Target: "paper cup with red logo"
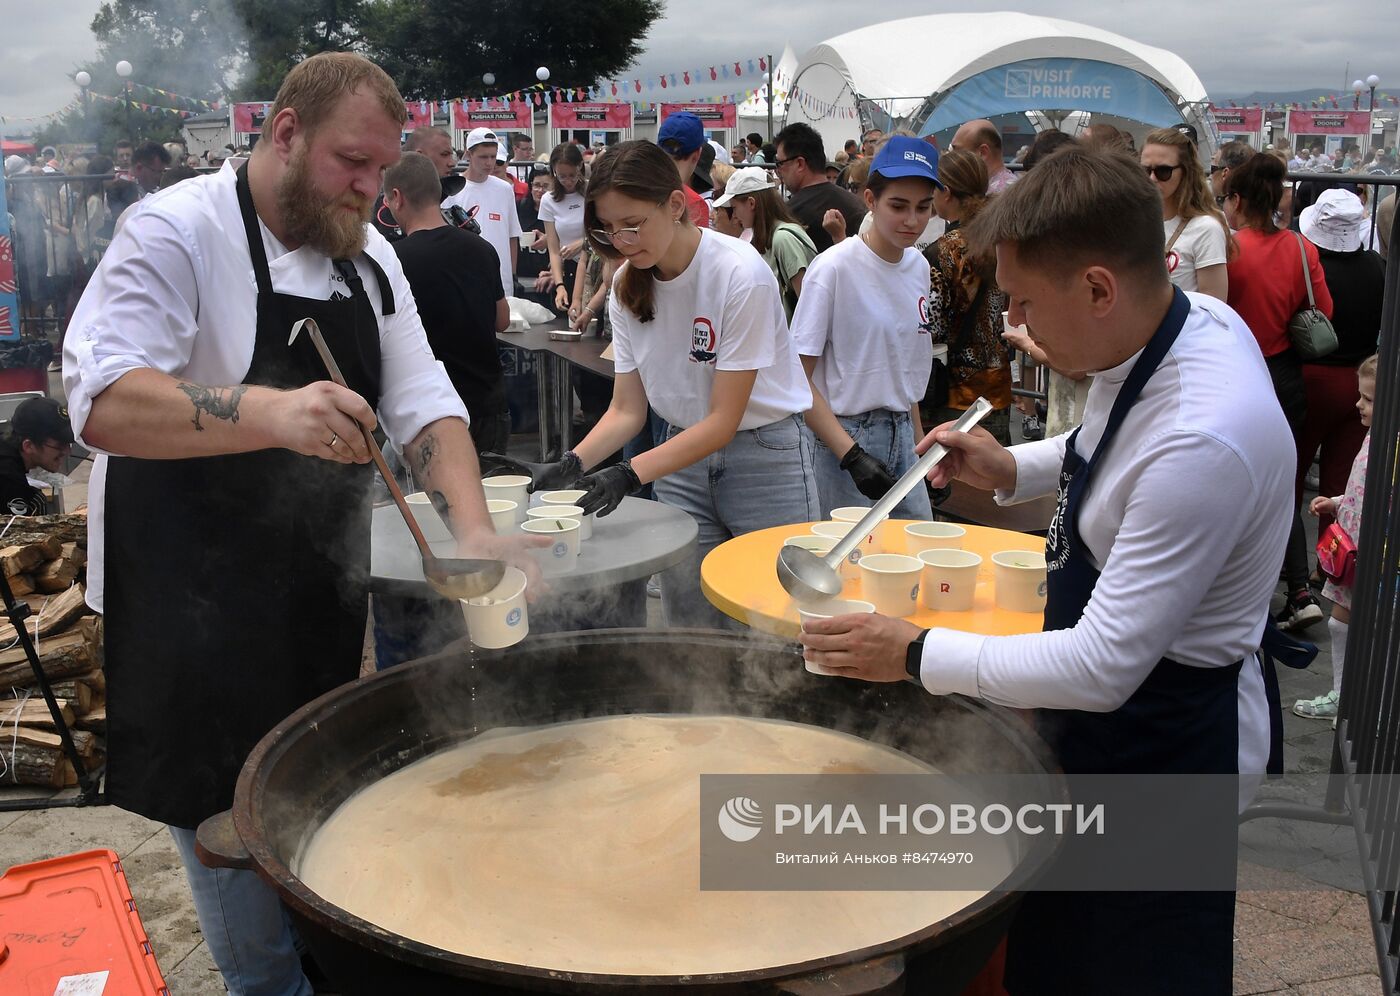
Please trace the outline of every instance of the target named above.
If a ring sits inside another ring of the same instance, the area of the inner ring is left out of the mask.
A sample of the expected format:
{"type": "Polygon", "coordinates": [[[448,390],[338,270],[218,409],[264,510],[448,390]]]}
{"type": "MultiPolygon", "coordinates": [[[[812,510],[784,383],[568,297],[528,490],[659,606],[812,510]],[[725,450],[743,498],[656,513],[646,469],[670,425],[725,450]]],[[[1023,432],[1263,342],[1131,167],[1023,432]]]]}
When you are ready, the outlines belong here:
{"type": "Polygon", "coordinates": [[[1011,550],[993,554],[996,605],[1000,608],[1020,612],[1043,612],[1046,604],[1047,578],[1047,567],[1043,551],[1011,550]]]}
{"type": "Polygon", "coordinates": [[[924,565],[921,576],[921,601],[924,606],[935,611],[969,611],[973,608],[979,571],[982,561],[980,555],[959,549],[935,548],[920,552],[918,558],[924,565]]]}
{"type": "MultiPolygon", "coordinates": [[[[827,619],[842,615],[857,614],[867,614],[875,612],[875,606],[869,601],[850,599],[829,599],[824,601],[799,606],[799,614],[804,632],[809,621],[827,619]]],[[[807,660],[804,656],[804,667],[810,673],[828,676],[840,674],[807,660]]]]}
{"type": "Polygon", "coordinates": [[[517,502],[516,517],[517,524],[525,520],[525,511],[529,506],[529,494],[528,490],[532,478],[522,475],[499,475],[482,479],[482,487],[487,499],[497,499],[517,502]]]}
{"type": "Polygon", "coordinates": [[[467,600],[460,600],[470,639],[475,646],[487,649],[498,649],[519,643],[529,632],[528,613],[525,595],[526,577],[522,570],[508,566],[500,583],[485,595],[467,600]]]}
{"type": "Polygon", "coordinates": [[[518,502],[504,499],[487,498],[487,508],[497,535],[506,535],[514,532],[518,523],[517,518],[518,502]]]}
{"type": "Polygon", "coordinates": [[[582,507],[571,505],[542,505],[527,509],[527,519],[543,519],[564,517],[577,519],[580,523],[580,540],[586,540],[591,536],[592,526],[592,516],[585,514],[582,507]]]}
{"type": "MultiPolygon", "coordinates": [[[[863,555],[878,552],[886,552],[887,546],[882,536],[889,516],[884,516],[861,545],[863,555]]],[[[833,509],[830,515],[831,520],[841,522],[858,523],[871,509],[867,506],[847,506],[833,509]]]]}
{"type": "Polygon", "coordinates": [[[530,548],[529,552],[540,563],[542,575],[555,576],[569,573],[576,568],[581,545],[581,523],[579,519],[565,516],[556,516],[548,518],[531,518],[521,525],[522,530],[533,535],[542,535],[550,538],[551,543],[548,547],[530,548]]]}
{"type": "Polygon", "coordinates": [[[923,565],[921,560],[898,554],[871,554],[862,557],[859,565],[864,599],[874,604],[878,612],[886,616],[901,617],[913,614],[916,608],[923,565]]]}
{"type": "Polygon", "coordinates": [[[452,536],[450,530],[438,513],[425,492],[417,492],[404,496],[414,517],[429,543],[450,540],[452,536]]]}
{"type": "MultiPolygon", "coordinates": [[[[812,535],[830,540],[832,547],[853,528],[854,523],[829,521],[814,523],[811,527],[812,535]]],[[[856,546],[841,564],[838,572],[843,580],[859,579],[860,575],[858,565],[862,556],[869,552],[862,544],[856,546]]]]}
{"type": "Polygon", "coordinates": [[[910,523],[904,527],[904,532],[907,555],[916,557],[924,551],[934,549],[960,549],[966,534],[966,528],[950,523],[925,521],[910,523]]]}

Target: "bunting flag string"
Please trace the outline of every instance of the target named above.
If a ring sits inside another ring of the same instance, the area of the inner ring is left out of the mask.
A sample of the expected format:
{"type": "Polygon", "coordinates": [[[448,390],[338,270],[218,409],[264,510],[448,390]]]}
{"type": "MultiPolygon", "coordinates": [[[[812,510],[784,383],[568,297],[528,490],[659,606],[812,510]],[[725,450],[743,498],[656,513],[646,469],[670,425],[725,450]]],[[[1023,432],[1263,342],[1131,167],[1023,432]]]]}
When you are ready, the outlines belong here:
{"type": "Polygon", "coordinates": [[[221,109],[222,104],[218,100],[210,101],[189,97],[159,88],[134,82],[129,85],[134,89],[139,89],[151,93],[157,94],[171,101],[176,101],[194,105],[204,110],[216,111],[221,109]]]}
{"type": "Polygon", "coordinates": [[[51,122],[79,108],[80,104],[79,100],[75,100],[60,109],[46,114],[33,116],[0,115],[0,124],[11,124],[41,122],[51,122]]]}

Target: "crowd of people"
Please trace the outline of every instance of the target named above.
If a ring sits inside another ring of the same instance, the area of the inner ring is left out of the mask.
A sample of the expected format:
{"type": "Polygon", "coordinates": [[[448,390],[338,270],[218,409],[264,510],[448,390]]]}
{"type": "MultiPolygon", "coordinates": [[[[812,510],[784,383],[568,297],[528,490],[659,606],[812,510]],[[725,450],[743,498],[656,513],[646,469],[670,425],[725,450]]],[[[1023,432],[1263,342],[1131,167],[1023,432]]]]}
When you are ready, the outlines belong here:
{"type": "MultiPolygon", "coordinates": [[[[391,78],[359,55],[319,54],[290,71],[254,150],[166,191],[173,155],[158,145],[107,164],[58,212],[34,206],[46,251],[62,234],[95,247],[90,280],[50,286],[78,294],[62,364],[74,435],[95,451],[89,600],[106,615],[111,800],[171,825],[215,959],[234,992],[309,992],[275,895],[250,872],[211,872],[193,857],[193,827],[230,803],[238,763],[273,722],[358,672],[366,616],[370,469],[358,426],[379,423],[468,556],[503,558],[540,582],[528,536],[496,536],[479,486],[483,469],[526,470],[535,490],[579,487],[586,512],[606,515],[643,492],[696,520],[698,548],[661,582],[667,624],[733,627],[701,594],[699,561],[728,538],[873,502],[936,440],[952,453],[894,514],[927,520],[955,479],[1011,503],[1052,494],[1045,633],[989,638],[869,614],[808,624],[801,638],[808,659],[836,673],[1040,710],[1064,770],[1263,772],[1271,724],[1258,652],[1281,574],[1286,591],[1277,627],[1302,631],[1324,620],[1300,520],[1305,477],[1320,451],[1319,500],[1309,510],[1355,530],[1380,324],[1381,258],[1363,244],[1367,207],[1353,181],[1323,176],[1286,189],[1287,152],[1227,144],[1207,165],[1189,128],[1150,131],[1139,150],[1116,128],[1040,133],[1015,164],[991,120],[964,122],[945,151],[924,137],[868,129],[830,157],[821,134],[800,122],[725,149],[687,112],[667,117],[656,137],[591,149],[569,140],[548,150],[477,127],[458,151],[447,131],[419,127],[400,148],[405,106],[391,78]],[[510,321],[510,297],[530,298],[611,341],[616,379],[574,383],[591,425],[573,448],[540,465],[509,457],[510,418],[495,335],[510,321]],[[1047,438],[1017,444],[1012,411],[1022,358],[1050,370],[1047,438]],[[314,316],[346,370],[347,388],[329,383],[311,346],[286,342],[291,319],[314,316]],[[197,585],[172,585],[167,572],[193,548],[223,585],[216,619],[197,585]],[[1310,307],[1331,320],[1336,348],[1304,360],[1290,327],[1310,307]],[[963,435],[946,425],[981,396],[995,408],[984,427],[963,435]],[[112,223],[80,237],[72,231],[77,206],[112,223]],[[123,183],[146,195],[113,215],[112,191],[123,183]],[[150,622],[150,592],[163,592],[161,625],[150,622]]],[[[1028,899],[1012,933],[1008,989],[1036,993],[1035,976],[1082,980],[1073,991],[1110,991],[1152,964],[1162,991],[1218,992],[1229,982],[1233,901],[1212,893],[1159,897],[1028,899]]],[[[1300,716],[1335,717],[1332,693],[1296,705],[1300,716]]],[[[1334,662],[1342,670],[1345,614],[1333,612],[1334,662]]]]}

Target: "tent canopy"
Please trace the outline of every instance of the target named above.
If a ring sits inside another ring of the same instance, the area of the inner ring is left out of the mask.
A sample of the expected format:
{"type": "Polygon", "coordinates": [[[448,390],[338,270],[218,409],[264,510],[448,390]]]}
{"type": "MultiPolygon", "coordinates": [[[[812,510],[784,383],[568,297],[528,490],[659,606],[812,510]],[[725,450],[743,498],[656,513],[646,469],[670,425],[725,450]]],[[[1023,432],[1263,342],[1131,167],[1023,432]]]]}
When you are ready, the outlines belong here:
{"type": "MultiPolygon", "coordinates": [[[[986,114],[1012,110],[1016,99],[1045,108],[1088,109],[1079,94],[1110,92],[1115,103],[1140,107],[1149,118],[1192,117],[1176,109],[1206,100],[1206,90],[1188,64],[1174,53],[1145,45],[1089,25],[1014,12],[937,14],[883,22],[840,35],[815,46],[804,55],[795,74],[800,98],[789,107],[789,120],[807,120],[826,134],[819,121],[831,117],[829,128],[844,133],[856,130],[848,104],[877,105],[894,122],[928,131],[946,125],[934,119],[939,104],[964,83],[969,83],[969,97],[985,104],[994,89],[1003,106],[988,106],[986,114]],[[1066,67],[1077,67],[1089,83],[1064,85],[1066,67]],[[995,75],[998,69],[1015,65],[1033,76],[995,75]]],[[[948,112],[976,116],[950,106],[948,112]]]]}

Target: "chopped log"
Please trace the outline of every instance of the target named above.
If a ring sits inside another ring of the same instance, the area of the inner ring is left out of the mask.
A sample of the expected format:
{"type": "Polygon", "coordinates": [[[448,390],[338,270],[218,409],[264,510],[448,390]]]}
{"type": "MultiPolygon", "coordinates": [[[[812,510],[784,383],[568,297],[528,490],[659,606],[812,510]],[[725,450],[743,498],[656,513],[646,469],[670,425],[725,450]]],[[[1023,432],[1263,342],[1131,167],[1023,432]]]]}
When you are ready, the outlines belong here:
{"type": "MultiPolygon", "coordinates": [[[[51,682],[91,672],[101,664],[100,642],[101,638],[100,619],[88,616],[67,632],[40,639],[38,647],[41,666],[51,682]]],[[[35,683],[33,671],[22,647],[16,646],[0,652],[0,690],[35,683]]]]}
{"type": "Polygon", "coordinates": [[[0,549],[0,572],[9,577],[32,570],[40,565],[46,560],[45,551],[36,543],[26,545],[10,545],[0,549]]]}
{"type": "Polygon", "coordinates": [[[87,562],[87,551],[84,547],[75,542],[69,542],[61,544],[61,549],[60,556],[64,559],[81,566],[87,562]]]}
{"type": "MultiPolygon", "coordinates": [[[[24,546],[29,544],[46,542],[51,539],[57,539],[60,543],[75,542],[85,548],[87,544],[87,515],[78,513],[71,514],[22,517],[17,517],[0,541],[8,545],[24,546]]],[[[59,556],[61,551],[55,550],[48,559],[59,556]]]]}
{"type": "MultiPolygon", "coordinates": [[[[12,740],[38,747],[62,748],[62,737],[55,731],[29,726],[21,726],[16,729],[8,729],[6,735],[12,740]]],[[[70,730],[74,744],[81,758],[86,762],[96,760],[103,752],[102,742],[94,733],[80,730],[70,730]]]]}
{"type": "Polygon", "coordinates": [[[0,786],[16,784],[61,787],[71,778],[76,782],[76,776],[60,748],[39,746],[21,742],[17,744],[8,739],[0,745],[0,769],[4,770],[0,777],[0,786]]]}
{"type": "Polygon", "coordinates": [[[93,707],[88,713],[76,718],[74,726],[79,730],[90,731],[101,734],[105,732],[106,722],[106,708],[105,704],[93,707]]]}
{"type": "Polygon", "coordinates": [[[12,593],[17,598],[32,594],[35,590],[34,579],[28,574],[21,573],[8,578],[12,593]]]}
{"type": "MultiPolygon", "coordinates": [[[[51,689],[56,699],[67,699],[76,717],[90,711],[95,698],[95,694],[90,686],[82,681],[70,680],[51,684],[51,689]]],[[[39,694],[37,686],[30,686],[35,695],[39,694]]]]}
{"type": "MultiPolygon", "coordinates": [[[[35,695],[25,701],[23,705],[16,708],[19,700],[6,698],[0,701],[0,735],[12,729],[14,724],[53,729],[55,724],[46,702],[41,695],[35,695]]],[[[56,699],[61,714],[65,723],[71,726],[74,720],[73,710],[66,699],[56,699]]]]}
{"type": "MultiPolygon", "coordinates": [[[[37,625],[34,617],[24,623],[32,638],[36,633],[40,638],[66,630],[74,621],[91,612],[85,602],[85,590],[83,585],[78,584],[55,596],[51,596],[37,616],[37,625]]],[[[7,624],[0,627],[0,645],[13,643],[19,637],[14,627],[7,624]]]]}
{"type": "Polygon", "coordinates": [[[59,593],[71,587],[77,578],[79,567],[78,563],[61,558],[49,561],[38,568],[32,573],[34,585],[39,591],[49,593],[59,593]]]}

